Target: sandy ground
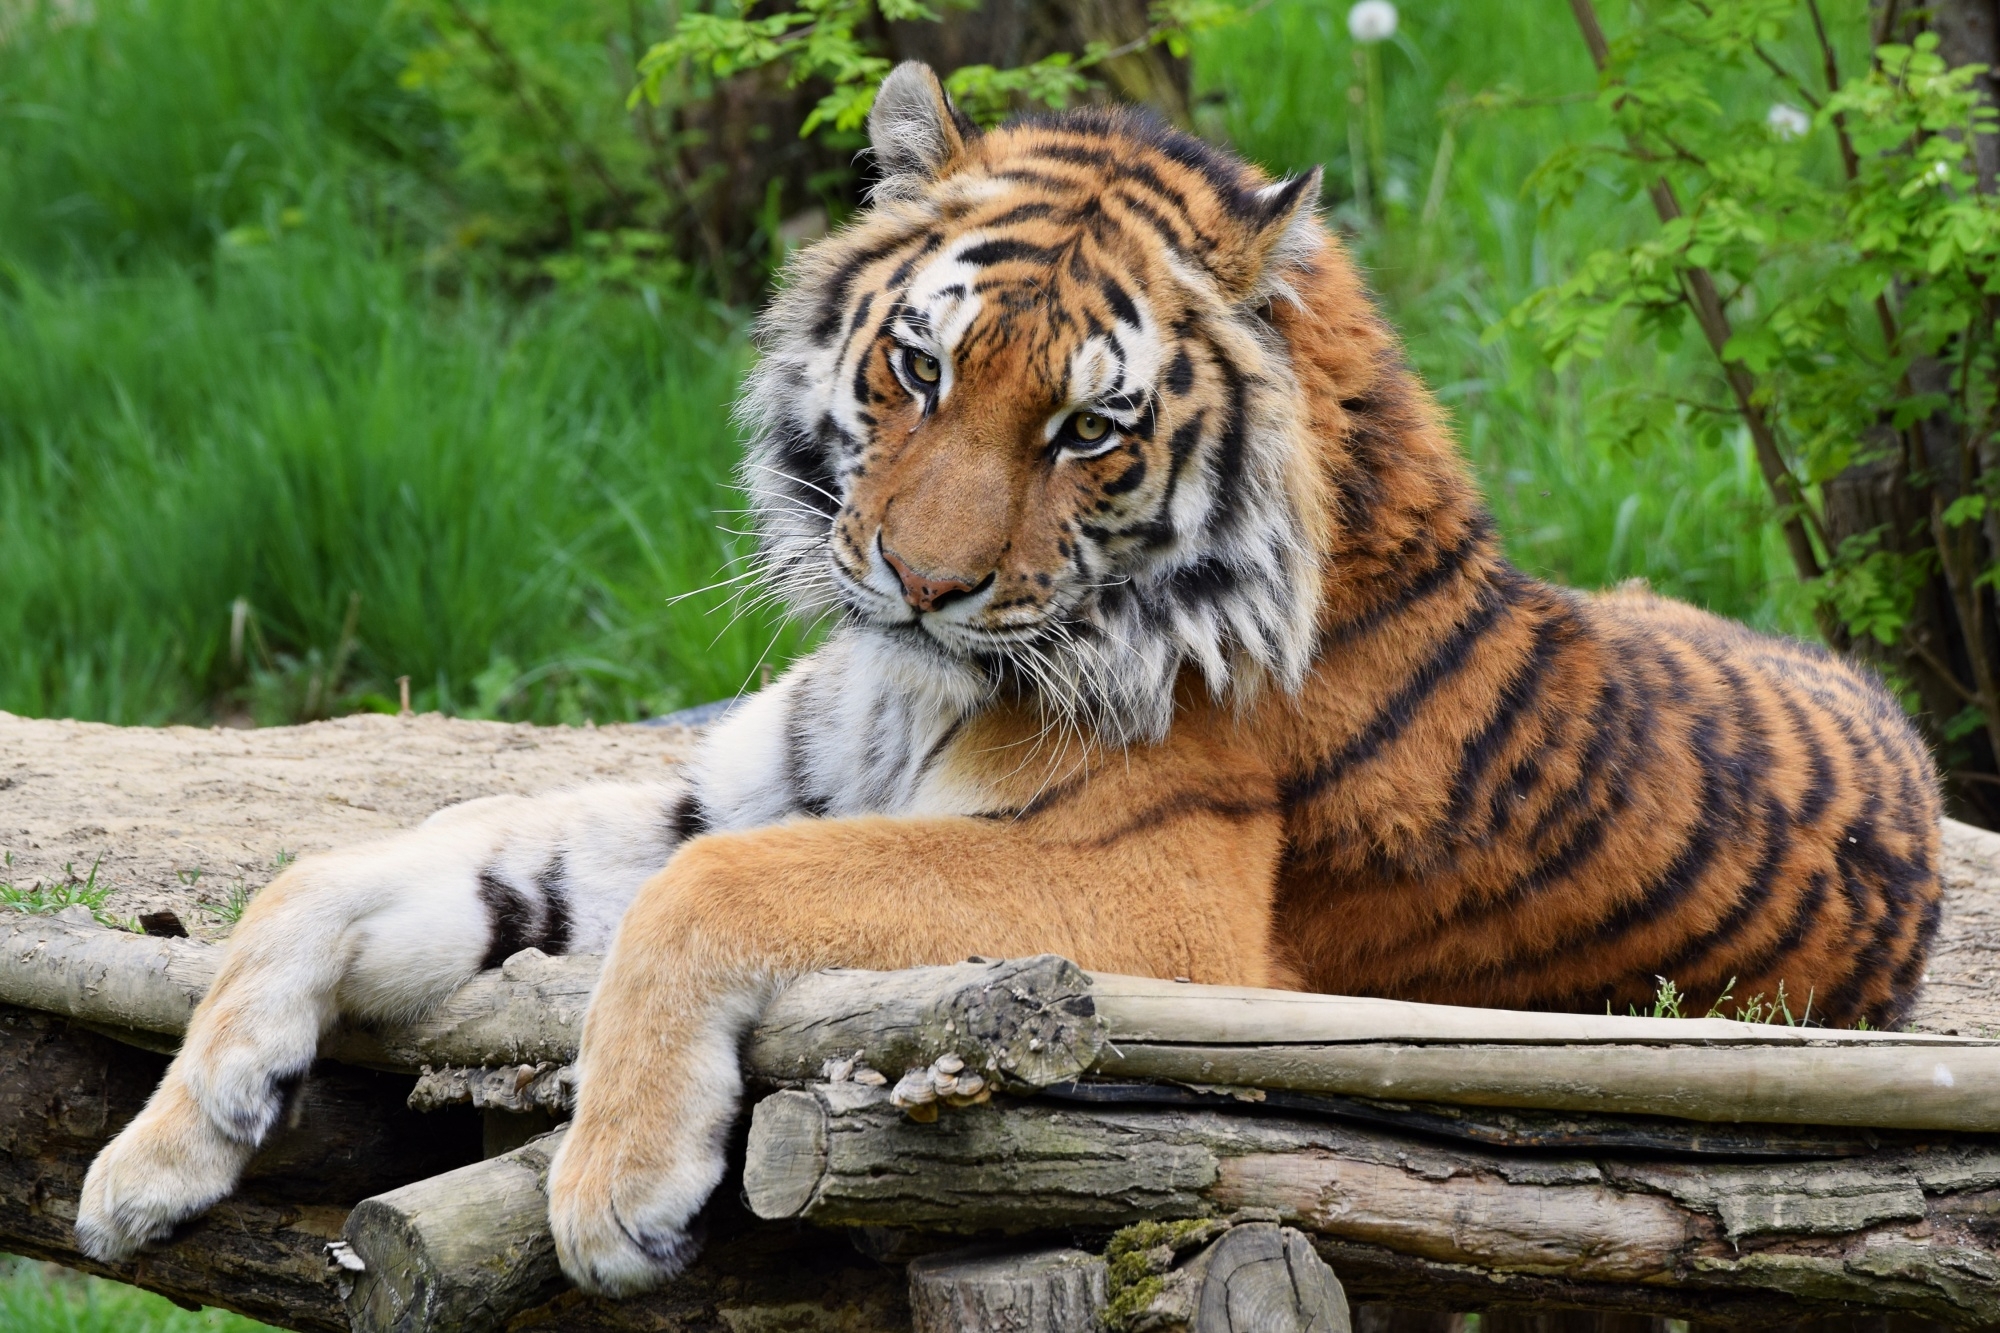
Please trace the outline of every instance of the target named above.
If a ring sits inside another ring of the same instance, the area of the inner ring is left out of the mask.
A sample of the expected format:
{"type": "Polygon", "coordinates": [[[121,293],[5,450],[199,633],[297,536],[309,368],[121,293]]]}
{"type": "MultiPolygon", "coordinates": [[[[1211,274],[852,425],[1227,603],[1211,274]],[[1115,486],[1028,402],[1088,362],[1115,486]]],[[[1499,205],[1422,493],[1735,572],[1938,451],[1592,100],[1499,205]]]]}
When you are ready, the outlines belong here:
{"type": "MultiPolygon", "coordinates": [[[[127,728],[66,721],[29,720],[0,712],[0,848],[12,861],[0,869],[0,881],[24,889],[90,875],[110,890],[104,909],[121,918],[170,909],[197,937],[220,938],[228,926],[216,910],[236,888],[253,891],[275,876],[284,859],[410,826],[447,804],[496,793],[531,793],[585,781],[650,779],[682,759],[697,733],[684,726],[541,727],[418,717],[359,716],[305,726],[267,729],[127,728]]],[[[1914,1025],[1925,1030],[2000,1034],[2000,835],[1946,824],[1947,909],[1914,1025]]]]}
{"type": "Polygon", "coordinates": [[[451,720],[433,714],[404,719],[369,714],[304,726],[260,729],[136,728],[20,718],[0,712],[0,847],[12,862],[0,871],[0,881],[23,889],[90,875],[111,891],[104,908],[120,918],[170,908],[197,937],[217,938],[228,927],[213,911],[238,886],[253,891],[274,877],[284,860],[413,825],[443,806],[484,795],[536,792],[584,782],[655,779],[684,755],[696,734],[682,726],[545,727],[451,720]]]}

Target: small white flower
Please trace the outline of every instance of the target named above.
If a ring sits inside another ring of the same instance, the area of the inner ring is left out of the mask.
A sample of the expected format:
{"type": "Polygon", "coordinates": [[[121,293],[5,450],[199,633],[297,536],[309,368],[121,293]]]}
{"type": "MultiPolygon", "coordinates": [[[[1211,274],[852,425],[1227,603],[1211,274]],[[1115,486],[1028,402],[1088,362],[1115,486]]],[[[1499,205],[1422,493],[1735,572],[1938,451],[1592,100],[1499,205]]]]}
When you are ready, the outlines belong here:
{"type": "Polygon", "coordinates": [[[1925,174],[1925,178],[1935,184],[1942,184],[1948,181],[1951,173],[1948,164],[1941,160],[1934,163],[1925,174]]]}
{"type": "Polygon", "coordinates": [[[1810,128],[1811,120],[1806,112],[1794,106],[1780,102],[1772,105],[1767,113],[1766,122],[1769,129],[1780,139],[1793,140],[1804,136],[1810,128]]]}
{"type": "Polygon", "coordinates": [[[1360,0],[1350,8],[1347,21],[1351,36],[1358,42],[1369,44],[1380,42],[1392,37],[1397,30],[1398,12],[1391,0],[1360,0]]]}

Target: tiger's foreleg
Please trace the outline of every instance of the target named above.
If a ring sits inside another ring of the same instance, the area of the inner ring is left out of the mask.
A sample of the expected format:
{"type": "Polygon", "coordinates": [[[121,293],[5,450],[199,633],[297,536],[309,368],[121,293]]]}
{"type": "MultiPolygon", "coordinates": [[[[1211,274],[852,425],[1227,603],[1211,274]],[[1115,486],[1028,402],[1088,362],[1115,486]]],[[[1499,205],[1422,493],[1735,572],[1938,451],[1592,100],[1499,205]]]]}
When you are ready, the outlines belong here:
{"type": "Polygon", "coordinates": [[[379,841],[299,861],[255,897],[233,932],[215,982],[193,1015],[181,1049],[147,1106],[99,1155],[85,1179],[75,1228],[81,1248],[98,1260],[120,1260],[227,1195],[314,1059],[319,1039],[341,1018],[389,1023],[422,1016],[480,970],[531,944],[552,953],[602,950],[639,886],[667,862],[680,838],[674,823],[683,785],[599,785],[534,798],[494,797],[447,808],[416,828],[379,841]]]}
{"type": "Polygon", "coordinates": [[[724,1173],[724,1141],[741,1097],[738,1044],[773,990],[790,978],[827,965],[885,969],[1051,951],[1103,970],[1252,985],[1281,981],[1268,962],[1270,906],[1283,835],[1275,808],[1217,807],[1169,810],[1130,822],[1128,832],[1060,838],[1037,834],[1032,824],[964,817],[818,820],[696,839],[640,892],[614,943],[581,1040],[579,1107],[551,1176],[551,1220],[563,1267],[585,1289],[616,1295],[642,1290],[676,1273],[692,1255],[688,1226],[724,1173]]]}

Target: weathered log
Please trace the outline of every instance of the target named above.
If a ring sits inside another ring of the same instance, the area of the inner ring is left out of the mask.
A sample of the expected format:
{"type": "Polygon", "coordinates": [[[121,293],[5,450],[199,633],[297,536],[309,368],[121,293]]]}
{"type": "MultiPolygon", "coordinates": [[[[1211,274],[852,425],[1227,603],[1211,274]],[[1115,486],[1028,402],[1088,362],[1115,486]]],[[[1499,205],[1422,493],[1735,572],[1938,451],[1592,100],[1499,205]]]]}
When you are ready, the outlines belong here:
{"type": "Polygon", "coordinates": [[[906,1071],[951,1055],[1005,1087],[1027,1091],[1080,1076],[1102,1052],[1106,1034],[1092,1004],[1092,980],[1073,964],[1052,955],[1009,961],[980,961],[885,974],[837,969],[807,975],[788,987],[768,1005],[745,1048],[745,1066],[772,1081],[821,1079],[827,1059],[851,1058],[895,1080],[906,1071]]]}
{"type": "Polygon", "coordinates": [[[352,1256],[352,1285],[345,1302],[354,1333],[415,1333],[419,1330],[462,1330],[502,1327],[510,1317],[557,1297],[567,1285],[559,1267],[547,1219],[546,1178],[550,1159],[562,1135],[559,1130],[513,1151],[364,1200],[349,1214],[341,1234],[352,1256]]]}
{"type": "MultiPolygon", "coordinates": [[[[779,1081],[813,1078],[832,1060],[870,1065],[890,1079],[949,1055],[1014,1091],[1033,1089],[1089,1071],[1105,1077],[1244,1086],[1446,1103],[1676,1116],[1684,1119],[2000,1131],[2000,1042],[1929,1034],[1840,1032],[1713,1019],[1681,1020],[1486,1010],[1085,975],[1059,958],[1004,963],[972,963],[890,974],[832,970],[804,978],[779,997],[748,1042],[746,1064],[756,1076],[779,1081]]],[[[461,989],[430,1019],[393,1032],[337,1034],[324,1045],[328,1056],[376,1067],[559,1065],[570,1059],[599,962],[593,957],[550,958],[530,949],[461,989]]],[[[45,919],[0,920],[0,998],[94,1022],[169,1033],[183,1027],[213,952],[187,941],[154,939],[45,919]]]]}
{"type": "Polygon", "coordinates": [[[697,1224],[707,1239],[692,1268],[658,1292],[622,1301],[592,1299],[572,1290],[560,1271],[547,1221],[547,1173],[562,1130],[508,1153],[364,1201],[353,1210],[342,1233],[351,1264],[345,1306],[353,1333],[475,1333],[494,1329],[653,1330],[816,1327],[896,1329],[909,1319],[897,1270],[861,1257],[840,1235],[758,1223],[744,1212],[727,1182],[697,1224]]]}
{"type": "Polygon", "coordinates": [[[917,1258],[908,1265],[909,1291],[913,1333],[1097,1333],[1106,1300],[1106,1267],[1103,1259],[1074,1249],[1041,1250],[1024,1253],[994,1253],[983,1247],[917,1258]]]}
{"type": "Polygon", "coordinates": [[[42,1258],[158,1291],[184,1302],[219,1305],[289,1328],[344,1330],[347,1325],[326,1251],[349,1208],[362,1197],[477,1159],[481,1131],[474,1115],[422,1116],[403,1107],[403,1080],[367,1071],[322,1064],[300,1088],[284,1126],[249,1166],[240,1192],[182,1230],[172,1242],[119,1265],[95,1262],[77,1251],[71,1230],[84,1174],[98,1149],[139,1110],[165,1068],[165,1056],[133,1049],[50,1015],[0,1006],[0,1250],[42,1258]]]}
{"type": "Polygon", "coordinates": [[[1869,1158],[1743,1165],[1516,1155],[1342,1126],[1252,1114],[1125,1109],[1013,1100],[945,1115],[933,1125],[914,1125],[878,1089],[838,1083],[776,1093],[755,1108],[746,1159],[745,1196],[757,1215],[836,1225],[895,1225],[957,1233],[1006,1232],[1219,1216],[1258,1207],[1311,1234],[1343,1279],[1395,1295],[1421,1273],[1432,1294],[1474,1309],[1521,1294],[1579,1306],[1682,1314],[1784,1316],[1801,1308],[1877,1307],[1972,1325],[2000,1321],[2000,1265],[1988,1220],[2000,1211],[2000,1145],[1963,1142],[1891,1147],[1869,1158]]]}
{"type": "Polygon", "coordinates": [[[1206,1228],[1180,1236],[1175,1243],[1154,1245],[1152,1235],[1123,1233],[1113,1241],[1113,1254],[1119,1254],[1120,1277],[1128,1283],[1113,1299],[1114,1312],[1125,1327],[1155,1333],[1350,1333],[1351,1326],[1346,1297],[1339,1281],[1302,1232],[1265,1221],[1220,1226],[1217,1239],[1206,1228]],[[1176,1250],[1193,1249],[1192,1257],[1176,1262],[1176,1250]],[[1143,1277],[1125,1270],[1142,1266],[1149,1270],[1143,1277]]]}

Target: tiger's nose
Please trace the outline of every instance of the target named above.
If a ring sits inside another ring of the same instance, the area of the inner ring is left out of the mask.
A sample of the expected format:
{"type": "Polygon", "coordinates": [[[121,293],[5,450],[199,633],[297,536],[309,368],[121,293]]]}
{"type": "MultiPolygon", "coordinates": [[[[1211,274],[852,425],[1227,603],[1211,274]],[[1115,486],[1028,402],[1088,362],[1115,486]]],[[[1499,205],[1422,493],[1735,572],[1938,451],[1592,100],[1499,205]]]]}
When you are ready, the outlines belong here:
{"type": "Polygon", "coordinates": [[[920,613],[935,611],[953,599],[973,592],[984,585],[985,579],[976,584],[957,577],[924,573],[913,568],[890,549],[883,545],[882,555],[901,581],[905,601],[920,613]]]}

